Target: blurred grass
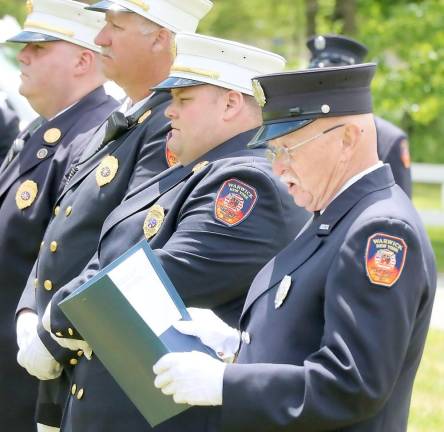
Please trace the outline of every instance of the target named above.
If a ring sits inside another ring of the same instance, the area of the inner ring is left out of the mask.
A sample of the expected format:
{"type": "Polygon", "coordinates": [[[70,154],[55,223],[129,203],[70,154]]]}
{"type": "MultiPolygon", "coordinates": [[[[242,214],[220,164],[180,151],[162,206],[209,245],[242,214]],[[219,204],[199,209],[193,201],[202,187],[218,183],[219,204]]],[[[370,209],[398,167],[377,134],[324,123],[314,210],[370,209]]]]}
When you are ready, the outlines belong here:
{"type": "Polygon", "coordinates": [[[441,189],[441,185],[437,184],[415,183],[413,185],[413,201],[416,208],[422,210],[426,210],[441,209],[441,198],[440,193],[441,189]]]}
{"type": "MultiPolygon", "coordinates": [[[[437,210],[441,209],[441,192],[440,185],[436,184],[414,183],[413,186],[413,200],[415,207],[419,210],[437,210]]],[[[436,256],[438,272],[444,273],[444,220],[442,227],[427,227],[427,231],[431,240],[434,251],[436,256]]]]}
{"type": "Polygon", "coordinates": [[[444,331],[434,329],[429,331],[423,358],[415,382],[410,412],[408,432],[440,432],[444,431],[444,361],[443,357],[444,349],[444,331]]]}

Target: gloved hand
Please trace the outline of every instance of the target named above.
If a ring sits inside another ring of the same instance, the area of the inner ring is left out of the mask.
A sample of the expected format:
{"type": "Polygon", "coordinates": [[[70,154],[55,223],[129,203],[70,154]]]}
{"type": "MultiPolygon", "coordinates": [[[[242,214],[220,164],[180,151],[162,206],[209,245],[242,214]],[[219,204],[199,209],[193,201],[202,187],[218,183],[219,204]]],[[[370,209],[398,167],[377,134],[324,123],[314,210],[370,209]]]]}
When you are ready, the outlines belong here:
{"type": "Polygon", "coordinates": [[[182,333],[185,334],[199,337],[203,343],[215,351],[219,358],[227,362],[232,362],[239,348],[240,342],[240,338],[239,331],[229,326],[219,318],[209,309],[187,308],[192,320],[190,321],[179,321],[173,324],[176,329],[182,333]]]}
{"type": "Polygon", "coordinates": [[[211,406],[222,405],[223,383],[223,377],[226,364],[204,353],[195,351],[183,353],[169,353],[163,356],[153,367],[153,371],[157,376],[153,384],[162,391],[166,395],[172,395],[175,402],[179,404],[186,403],[190,405],[211,406]]]}
{"type": "Polygon", "coordinates": [[[34,312],[30,310],[24,310],[19,313],[16,323],[16,328],[17,344],[20,349],[29,344],[32,340],[36,332],[37,327],[38,323],[38,315],[34,312]]]}
{"type": "Polygon", "coordinates": [[[58,344],[64,348],[74,351],[82,350],[86,358],[90,361],[92,354],[92,349],[86,341],[78,339],[74,339],[59,337],[55,335],[51,332],[50,314],[51,308],[51,303],[50,301],[45,310],[42,320],[42,324],[45,330],[49,332],[52,339],[56,341],[58,344]]]}
{"type": "Polygon", "coordinates": [[[62,371],[62,367],[52,356],[40,339],[37,333],[37,328],[35,328],[32,338],[28,344],[24,344],[19,350],[17,356],[17,360],[20,365],[28,371],[28,373],[36,377],[41,380],[48,380],[58,378],[62,371]]]}

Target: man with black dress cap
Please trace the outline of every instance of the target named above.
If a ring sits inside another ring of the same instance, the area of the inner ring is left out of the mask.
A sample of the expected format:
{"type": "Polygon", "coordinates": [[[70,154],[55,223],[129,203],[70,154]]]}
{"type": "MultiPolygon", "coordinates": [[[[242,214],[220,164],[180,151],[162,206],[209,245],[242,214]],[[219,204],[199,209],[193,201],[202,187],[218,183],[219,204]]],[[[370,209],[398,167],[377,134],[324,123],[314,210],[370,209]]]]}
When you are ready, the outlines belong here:
{"type": "MultiPolygon", "coordinates": [[[[375,115],[375,120],[377,135],[378,154],[380,159],[384,162],[390,164],[396,182],[410,198],[412,193],[411,164],[408,138],[406,133],[398,127],[391,123],[375,115]]],[[[323,36],[318,36],[308,39],[307,46],[311,53],[309,68],[347,65],[362,63],[368,52],[367,48],[362,44],[351,38],[339,35],[327,35],[323,36]]]]}
{"type": "Polygon", "coordinates": [[[264,125],[249,146],[267,144],[274,171],[286,185],[296,203],[315,213],[313,220],[292,243],[271,260],[257,275],[250,288],[239,323],[241,334],[214,317],[209,311],[191,310],[193,321],[177,323],[177,328],[184,333],[196,335],[212,349],[223,346],[237,354],[237,363],[227,364],[202,353],[174,353],[165,355],[153,368],[157,376],[154,384],[178,403],[221,406],[206,430],[238,432],[289,431],[406,432],[413,381],[420,361],[429,324],[436,284],[436,269],[432,249],[420,219],[408,198],[394,181],[390,166],[379,162],[376,147],[376,134],[369,86],[375,70],[374,63],[261,76],[257,78],[257,93],[264,104],[263,113],[264,125]]]}

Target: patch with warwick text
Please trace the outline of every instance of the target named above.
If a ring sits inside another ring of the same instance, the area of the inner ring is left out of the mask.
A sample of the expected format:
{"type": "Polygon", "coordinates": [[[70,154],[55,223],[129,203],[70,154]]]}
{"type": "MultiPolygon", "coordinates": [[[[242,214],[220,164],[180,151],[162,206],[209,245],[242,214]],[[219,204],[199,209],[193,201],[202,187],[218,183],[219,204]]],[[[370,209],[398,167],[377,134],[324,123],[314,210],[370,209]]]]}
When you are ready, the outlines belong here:
{"type": "Polygon", "coordinates": [[[374,284],[389,287],[395,284],[401,275],[405,263],[408,247],[403,239],[383,233],[376,233],[369,237],[367,244],[365,257],[366,271],[369,280],[374,284]]]}
{"type": "Polygon", "coordinates": [[[257,199],[257,192],[253,187],[234,178],[228,180],[223,183],[217,195],[215,205],[215,218],[221,222],[228,226],[234,226],[239,224],[247,218],[255,206],[257,199]]]}

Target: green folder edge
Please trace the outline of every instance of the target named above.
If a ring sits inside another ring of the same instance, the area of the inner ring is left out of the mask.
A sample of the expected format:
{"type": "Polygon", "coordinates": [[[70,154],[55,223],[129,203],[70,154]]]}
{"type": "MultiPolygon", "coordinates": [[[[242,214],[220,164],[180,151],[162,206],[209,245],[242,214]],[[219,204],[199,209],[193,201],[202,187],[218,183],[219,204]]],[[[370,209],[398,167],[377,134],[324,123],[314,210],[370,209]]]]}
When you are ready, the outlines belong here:
{"type": "Polygon", "coordinates": [[[59,303],[60,308],[92,348],[95,353],[116,381],[152,427],[157,425],[189,408],[189,405],[175,403],[171,396],[167,396],[154,386],[155,375],[152,371],[152,367],[168,350],[122,294],[109,277],[107,273],[137,251],[142,248],[161,279],[184,320],[190,318],[183,302],[147,242],[142,240],[59,303]]]}

